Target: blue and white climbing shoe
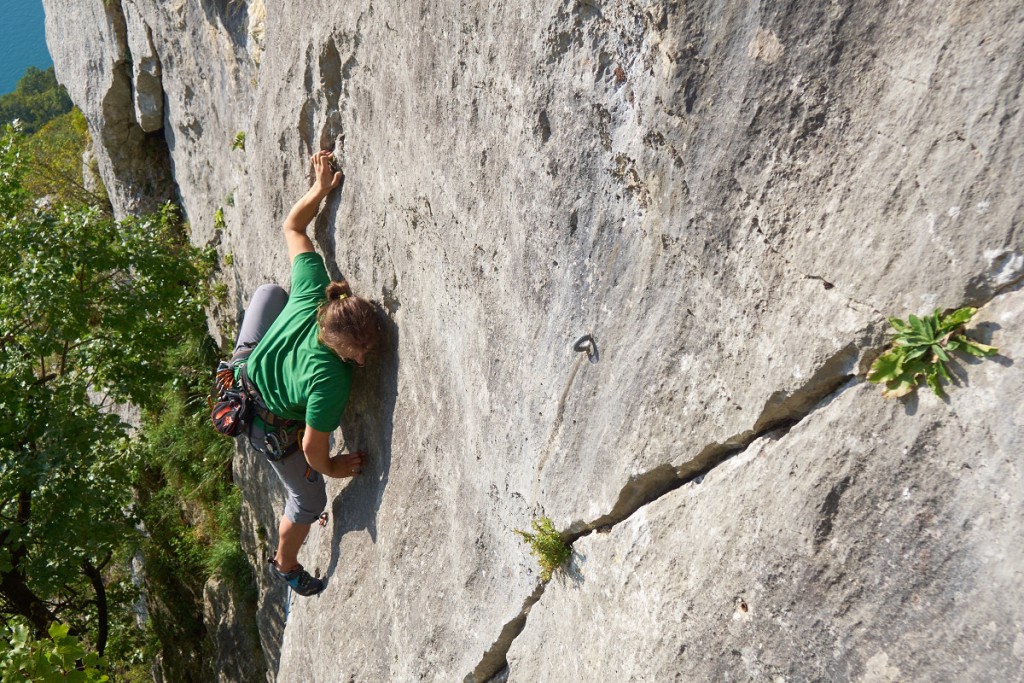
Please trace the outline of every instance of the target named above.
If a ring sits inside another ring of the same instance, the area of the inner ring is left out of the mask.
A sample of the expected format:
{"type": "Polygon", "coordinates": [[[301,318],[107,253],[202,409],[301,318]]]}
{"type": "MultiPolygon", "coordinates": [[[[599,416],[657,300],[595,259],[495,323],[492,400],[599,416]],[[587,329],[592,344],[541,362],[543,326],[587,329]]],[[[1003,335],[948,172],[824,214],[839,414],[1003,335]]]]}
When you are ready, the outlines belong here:
{"type": "Polygon", "coordinates": [[[285,582],[298,594],[304,596],[312,596],[317,594],[324,590],[325,586],[323,581],[311,575],[300,565],[295,569],[286,573],[280,570],[275,560],[272,557],[269,561],[272,574],[277,578],[285,582]]]}

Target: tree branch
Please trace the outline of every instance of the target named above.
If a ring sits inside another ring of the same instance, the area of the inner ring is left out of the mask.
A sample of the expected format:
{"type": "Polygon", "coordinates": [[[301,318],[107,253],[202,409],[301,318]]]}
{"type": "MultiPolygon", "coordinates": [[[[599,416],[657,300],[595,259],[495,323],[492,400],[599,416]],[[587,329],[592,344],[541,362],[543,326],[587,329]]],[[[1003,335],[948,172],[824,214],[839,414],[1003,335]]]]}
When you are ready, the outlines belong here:
{"type": "MultiPolygon", "coordinates": [[[[83,571],[90,581],[96,593],[96,600],[98,621],[96,647],[99,655],[103,656],[108,635],[108,607],[105,588],[100,570],[86,559],[83,563],[83,571]]],[[[105,565],[109,558],[109,554],[100,565],[105,565]]]]}
{"type": "MultiPolygon", "coordinates": [[[[7,571],[0,574],[0,593],[15,612],[25,617],[32,625],[37,637],[45,637],[49,626],[56,618],[43,601],[28,587],[20,565],[27,552],[25,545],[20,543],[16,548],[9,548],[9,553],[11,568],[7,571]]],[[[24,527],[29,521],[31,513],[31,492],[27,490],[19,491],[17,522],[24,527]]],[[[2,539],[6,541],[8,535],[5,531],[2,539]]]]}

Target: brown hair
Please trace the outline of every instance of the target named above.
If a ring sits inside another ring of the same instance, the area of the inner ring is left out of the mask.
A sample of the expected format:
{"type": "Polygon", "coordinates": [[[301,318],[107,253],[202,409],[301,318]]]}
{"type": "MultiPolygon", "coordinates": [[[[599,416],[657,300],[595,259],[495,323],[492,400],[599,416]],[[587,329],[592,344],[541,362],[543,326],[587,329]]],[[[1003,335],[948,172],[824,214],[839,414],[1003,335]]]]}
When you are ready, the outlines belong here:
{"type": "Polygon", "coordinates": [[[368,351],[377,346],[382,336],[381,323],[377,309],[370,301],[352,295],[351,289],[346,280],[331,282],[326,289],[327,301],[322,304],[318,313],[319,332],[318,340],[344,359],[353,351],[361,349],[368,351]]]}

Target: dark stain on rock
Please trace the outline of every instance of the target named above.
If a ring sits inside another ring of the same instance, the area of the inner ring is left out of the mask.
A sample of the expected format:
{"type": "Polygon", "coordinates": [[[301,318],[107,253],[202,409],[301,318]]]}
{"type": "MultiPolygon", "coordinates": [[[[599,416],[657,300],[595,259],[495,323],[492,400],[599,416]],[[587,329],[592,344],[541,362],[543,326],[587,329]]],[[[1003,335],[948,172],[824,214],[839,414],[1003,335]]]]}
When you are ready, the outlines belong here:
{"type": "Polygon", "coordinates": [[[539,114],[537,123],[535,127],[535,132],[540,136],[542,143],[546,143],[550,139],[552,131],[549,119],[546,110],[542,109],[539,114]]]}
{"type": "Polygon", "coordinates": [[[212,25],[220,24],[225,30],[235,47],[244,47],[248,40],[248,28],[249,18],[247,2],[223,2],[216,0],[201,0],[200,4],[207,18],[212,25]]]}
{"type": "Polygon", "coordinates": [[[697,74],[692,74],[685,80],[683,88],[684,92],[684,104],[686,113],[690,115],[693,111],[698,97],[699,80],[697,74]]]}
{"type": "Polygon", "coordinates": [[[342,67],[340,55],[335,42],[331,39],[323,48],[319,57],[319,65],[320,85],[330,106],[337,106],[341,93],[342,67]]]}
{"type": "Polygon", "coordinates": [[[841,498],[851,483],[851,476],[846,476],[832,487],[819,509],[818,521],[815,530],[813,543],[815,551],[830,537],[833,529],[833,522],[838,510],[841,498]]]}

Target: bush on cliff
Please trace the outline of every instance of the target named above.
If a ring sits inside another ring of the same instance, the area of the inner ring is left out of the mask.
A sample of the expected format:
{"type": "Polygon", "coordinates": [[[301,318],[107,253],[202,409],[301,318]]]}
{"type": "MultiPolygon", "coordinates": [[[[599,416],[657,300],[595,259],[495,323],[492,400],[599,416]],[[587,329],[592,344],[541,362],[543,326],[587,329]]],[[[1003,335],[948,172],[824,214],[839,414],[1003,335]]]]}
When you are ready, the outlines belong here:
{"type": "Polygon", "coordinates": [[[75,206],[95,206],[105,215],[113,215],[105,187],[99,177],[94,160],[88,164],[83,164],[83,152],[92,145],[85,118],[81,111],[76,108],[45,123],[35,133],[27,137],[24,147],[30,158],[24,179],[25,188],[35,197],[45,197],[49,205],[64,204],[75,206]],[[90,182],[85,182],[83,175],[88,175],[90,182]]]}
{"type": "Polygon", "coordinates": [[[541,580],[545,582],[549,581],[555,571],[569,560],[572,550],[563,540],[561,536],[554,527],[551,519],[547,517],[541,517],[531,523],[534,533],[517,529],[513,531],[529,546],[541,569],[541,580]]]}
{"type": "Polygon", "coordinates": [[[175,380],[154,389],[158,402],[143,415],[139,476],[136,484],[138,508],[148,534],[143,544],[148,611],[149,650],[160,653],[161,667],[168,681],[207,681],[215,677],[208,667],[213,660],[204,619],[203,588],[210,575],[222,576],[235,590],[236,598],[255,604],[256,598],[252,570],[240,546],[241,491],[232,483],[231,462],[234,452],[234,440],[218,435],[211,427],[206,399],[219,351],[205,332],[184,341],[167,356],[175,371],[175,380]]]}

